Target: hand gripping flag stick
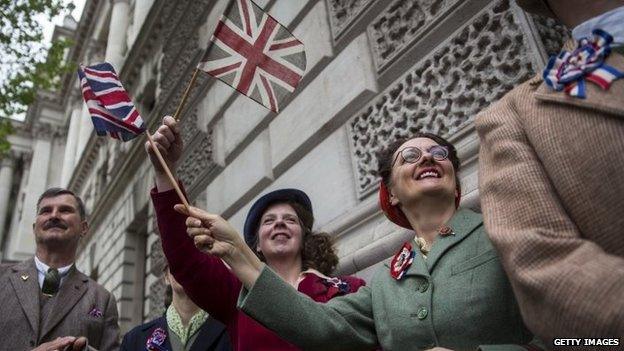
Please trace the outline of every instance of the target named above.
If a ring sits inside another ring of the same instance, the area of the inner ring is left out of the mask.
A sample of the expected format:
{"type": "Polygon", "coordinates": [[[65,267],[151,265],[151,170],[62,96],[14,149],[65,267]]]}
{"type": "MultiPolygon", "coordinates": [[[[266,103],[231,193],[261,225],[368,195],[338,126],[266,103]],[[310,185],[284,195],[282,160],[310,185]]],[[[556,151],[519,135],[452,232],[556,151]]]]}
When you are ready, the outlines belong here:
{"type": "Polygon", "coordinates": [[[174,188],[179,197],[183,203],[187,208],[191,208],[186,198],[180,188],[178,184],[161,154],[160,151],[155,144],[152,138],[150,133],[146,129],[145,133],[149,142],[150,146],[156,155],[168,178],[171,184],[174,188]]]}
{"type": "Polygon", "coordinates": [[[156,155],[168,178],[184,205],[188,208],[189,204],[147,129],[144,122],[121,83],[111,64],[106,62],[86,67],[81,65],[78,71],[83,97],[89,110],[96,133],[101,136],[108,135],[116,139],[128,141],[145,132],[150,146],[156,155]]]}

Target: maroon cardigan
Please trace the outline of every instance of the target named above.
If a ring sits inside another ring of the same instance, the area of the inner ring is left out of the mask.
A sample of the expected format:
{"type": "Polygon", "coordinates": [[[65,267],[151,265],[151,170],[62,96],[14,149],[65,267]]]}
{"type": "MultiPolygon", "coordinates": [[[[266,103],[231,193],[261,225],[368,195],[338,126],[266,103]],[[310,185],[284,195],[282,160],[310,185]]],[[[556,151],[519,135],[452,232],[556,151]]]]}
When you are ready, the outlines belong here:
{"type": "MultiPolygon", "coordinates": [[[[184,288],[188,296],[200,307],[216,319],[226,325],[234,350],[300,350],[298,348],[280,338],[275,334],[237,309],[237,301],[242,285],[219,258],[200,252],[194,245],[193,241],[186,233],[185,216],[174,211],[172,207],[180,201],[174,190],[158,193],[154,187],[151,194],[156,213],[164,253],[167,258],[171,272],[175,278],[184,288]]],[[[366,283],[361,279],[349,276],[339,277],[340,281],[339,288],[331,284],[327,278],[311,273],[306,273],[298,286],[298,290],[318,302],[326,302],[335,296],[356,291],[366,283]]]]}

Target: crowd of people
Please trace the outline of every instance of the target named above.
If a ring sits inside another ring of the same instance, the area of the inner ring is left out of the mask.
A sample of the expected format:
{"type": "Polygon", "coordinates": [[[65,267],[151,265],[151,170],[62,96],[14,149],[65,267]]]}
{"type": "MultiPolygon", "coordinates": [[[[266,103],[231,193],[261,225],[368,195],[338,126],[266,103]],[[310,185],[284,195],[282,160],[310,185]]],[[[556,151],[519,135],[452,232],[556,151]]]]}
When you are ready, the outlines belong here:
{"type": "MultiPolygon", "coordinates": [[[[0,268],[0,297],[3,303],[0,325],[3,334],[0,350],[300,350],[549,350],[572,338],[596,338],[599,345],[624,348],[624,212],[621,205],[624,193],[624,67],[624,1],[516,0],[524,10],[559,19],[571,29],[574,38],[557,58],[551,59],[543,74],[522,84],[474,118],[480,141],[479,186],[482,214],[461,207],[460,162],[455,147],[441,136],[421,131],[391,144],[378,155],[380,182],[378,192],[380,208],[390,221],[415,233],[413,239],[396,248],[396,254],[379,267],[368,284],[355,276],[333,276],[338,260],[330,234],[313,231],[314,208],[306,192],[291,187],[266,193],[249,208],[242,235],[223,218],[199,208],[184,206],[151,149],[145,145],[155,170],[155,187],[150,191],[167,264],[164,273],[172,298],[163,317],[134,328],[120,340],[115,299],[107,290],[77,270],[74,264],[79,241],[89,231],[83,201],[68,189],[52,188],[41,195],[33,228],[37,248],[33,259],[0,268]]],[[[178,123],[168,115],[152,137],[174,173],[183,149],[178,123]]]]}

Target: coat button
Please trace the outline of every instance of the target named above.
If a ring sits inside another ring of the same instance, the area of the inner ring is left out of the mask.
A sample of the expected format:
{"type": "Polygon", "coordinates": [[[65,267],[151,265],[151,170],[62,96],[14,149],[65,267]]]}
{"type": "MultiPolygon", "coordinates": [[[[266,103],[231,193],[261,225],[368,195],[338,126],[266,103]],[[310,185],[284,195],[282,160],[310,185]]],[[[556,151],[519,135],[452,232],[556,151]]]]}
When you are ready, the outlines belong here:
{"type": "Polygon", "coordinates": [[[423,293],[427,291],[430,285],[429,282],[425,281],[420,285],[419,290],[419,292],[423,293]]]}
{"type": "Polygon", "coordinates": [[[422,320],[426,318],[428,314],[428,312],[426,308],[425,307],[421,307],[418,311],[417,316],[418,319],[422,320]]]}

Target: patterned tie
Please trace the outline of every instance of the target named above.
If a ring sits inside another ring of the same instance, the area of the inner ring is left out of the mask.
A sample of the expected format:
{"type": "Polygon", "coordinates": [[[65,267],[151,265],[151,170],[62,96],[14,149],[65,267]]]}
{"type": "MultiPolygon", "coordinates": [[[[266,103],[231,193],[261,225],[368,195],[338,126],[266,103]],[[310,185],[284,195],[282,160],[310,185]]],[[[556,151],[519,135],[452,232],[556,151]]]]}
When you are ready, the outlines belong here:
{"type": "Polygon", "coordinates": [[[49,268],[47,272],[44,276],[44,279],[42,287],[42,293],[49,296],[53,296],[58,292],[60,284],[60,280],[61,280],[59,272],[56,268],[49,268]]]}

